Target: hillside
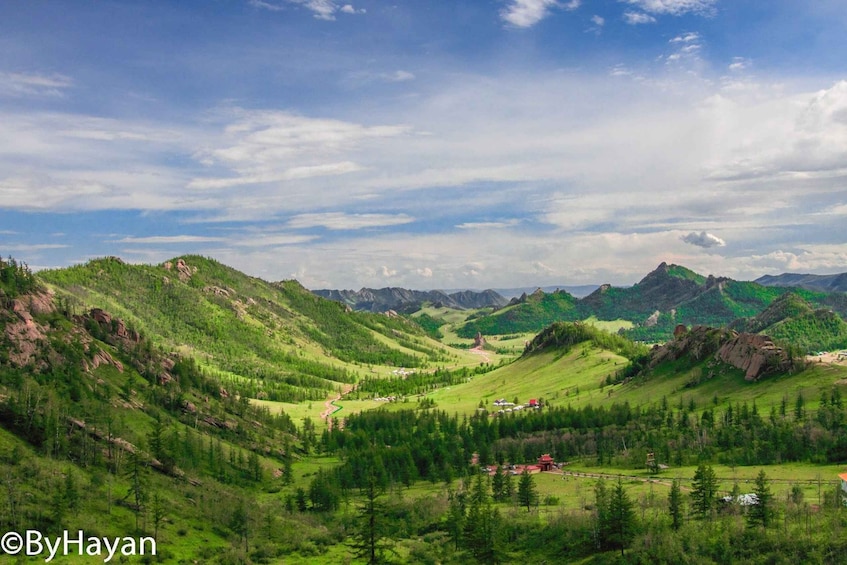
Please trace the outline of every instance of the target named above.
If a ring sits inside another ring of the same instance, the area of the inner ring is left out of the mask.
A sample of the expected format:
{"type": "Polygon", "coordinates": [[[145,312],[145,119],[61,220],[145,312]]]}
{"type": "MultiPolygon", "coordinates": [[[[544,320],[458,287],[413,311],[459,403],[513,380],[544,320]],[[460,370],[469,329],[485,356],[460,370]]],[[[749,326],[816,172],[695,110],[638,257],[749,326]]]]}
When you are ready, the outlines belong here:
{"type": "Polygon", "coordinates": [[[171,563],[237,559],[247,534],[246,521],[269,515],[276,533],[262,544],[273,543],[277,550],[293,551],[299,542],[282,534],[293,527],[309,533],[314,529],[286,517],[282,499],[266,499],[259,503],[261,493],[276,490],[295,480],[294,465],[309,451],[290,418],[254,408],[201,372],[194,362],[161,351],[143,335],[129,329],[121,319],[105,316],[102,310],[71,312],[67,301],[56,298],[24,269],[16,281],[0,285],[0,464],[4,484],[0,526],[5,531],[37,530],[46,535],[58,535],[65,529],[111,538],[136,534],[156,539],[158,560],[171,563]]]}
{"type": "Polygon", "coordinates": [[[847,323],[838,315],[826,308],[818,308],[794,292],[787,292],[772,302],[765,310],[753,317],[734,321],[731,327],[743,331],[768,334],[776,341],[787,347],[793,347],[800,351],[810,353],[847,348],[847,323]]]}
{"type": "Polygon", "coordinates": [[[343,305],[317,297],[292,280],[273,284],[246,275],[210,259],[188,255],[159,265],[129,265],[116,258],[97,259],[80,266],[38,273],[38,277],[46,283],[76,312],[96,307],[124,320],[129,327],[146,335],[159,347],[179,352],[196,360],[204,370],[255,398],[291,401],[325,398],[327,392],[355,382],[362,366],[415,367],[449,360],[449,350],[425,336],[419,326],[398,317],[346,311],[343,305]]]}

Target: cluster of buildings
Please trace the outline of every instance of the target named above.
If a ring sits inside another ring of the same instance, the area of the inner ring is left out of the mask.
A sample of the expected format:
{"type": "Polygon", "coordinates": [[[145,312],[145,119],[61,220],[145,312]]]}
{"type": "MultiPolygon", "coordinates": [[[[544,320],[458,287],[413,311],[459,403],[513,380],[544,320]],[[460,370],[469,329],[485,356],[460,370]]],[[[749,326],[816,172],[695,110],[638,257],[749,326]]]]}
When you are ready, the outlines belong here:
{"type": "MultiPolygon", "coordinates": [[[[511,464],[504,464],[503,469],[508,473],[512,475],[520,475],[524,473],[533,474],[552,471],[555,469],[560,469],[563,464],[556,463],[550,454],[545,454],[539,457],[536,464],[517,465],[511,464]]],[[[498,466],[490,466],[481,468],[481,472],[486,473],[490,476],[495,475],[498,471],[498,466]]]]}
{"type": "Polygon", "coordinates": [[[498,399],[493,402],[493,405],[500,408],[495,414],[500,414],[523,410],[524,409],[537,409],[541,407],[541,403],[536,399],[530,399],[528,403],[524,404],[519,404],[502,399],[498,399]]]}

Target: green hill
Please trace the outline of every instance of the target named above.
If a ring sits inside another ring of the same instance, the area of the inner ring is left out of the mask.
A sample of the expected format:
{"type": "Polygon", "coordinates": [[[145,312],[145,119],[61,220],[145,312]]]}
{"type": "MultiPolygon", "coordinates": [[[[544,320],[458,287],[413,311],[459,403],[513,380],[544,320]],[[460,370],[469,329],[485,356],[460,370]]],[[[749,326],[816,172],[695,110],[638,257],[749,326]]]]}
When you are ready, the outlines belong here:
{"type": "Polygon", "coordinates": [[[744,331],[766,333],[782,344],[796,348],[804,352],[830,351],[847,347],[847,324],[840,315],[826,308],[818,308],[795,292],[787,292],[776,299],[762,312],[748,319],[737,320],[731,326],[744,331]]]}
{"type": "Polygon", "coordinates": [[[158,346],[191,356],[207,371],[221,379],[235,383],[252,397],[290,401],[324,398],[328,391],[356,381],[359,367],[367,365],[418,367],[448,359],[448,350],[427,337],[419,326],[402,318],[346,311],[343,305],[313,295],[295,281],[269,283],[246,275],[210,259],[197,256],[187,256],[159,265],[129,265],[116,258],[104,258],[71,268],[41,272],[37,275],[78,312],[97,306],[124,320],[129,326],[146,335],[158,346]]]}

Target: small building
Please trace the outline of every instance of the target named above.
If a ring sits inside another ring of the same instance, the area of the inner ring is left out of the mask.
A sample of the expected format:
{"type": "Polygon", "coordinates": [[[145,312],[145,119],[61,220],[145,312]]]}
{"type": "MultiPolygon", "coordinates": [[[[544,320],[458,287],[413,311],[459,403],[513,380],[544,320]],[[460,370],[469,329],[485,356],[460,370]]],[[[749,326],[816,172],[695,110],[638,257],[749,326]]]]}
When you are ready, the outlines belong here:
{"type": "Polygon", "coordinates": [[[532,408],[536,408],[539,407],[539,403],[537,399],[530,399],[528,405],[528,406],[532,408]]]}
{"type": "Polygon", "coordinates": [[[841,486],[842,502],[847,506],[847,472],[846,472],[839,475],[841,486]]]}
{"type": "Polygon", "coordinates": [[[542,472],[547,472],[552,470],[555,465],[553,458],[548,454],[544,454],[538,458],[537,466],[539,467],[542,472]]]}

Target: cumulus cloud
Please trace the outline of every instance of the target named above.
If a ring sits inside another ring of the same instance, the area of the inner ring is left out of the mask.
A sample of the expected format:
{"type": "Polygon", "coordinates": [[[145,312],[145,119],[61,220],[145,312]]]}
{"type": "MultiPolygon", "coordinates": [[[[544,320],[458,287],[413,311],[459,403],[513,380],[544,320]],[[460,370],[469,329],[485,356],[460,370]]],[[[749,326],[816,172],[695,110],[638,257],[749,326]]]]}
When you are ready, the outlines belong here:
{"type": "Polygon", "coordinates": [[[569,11],[577,9],[581,4],[581,0],[572,0],[564,5],[557,0],[511,0],[510,4],[500,12],[501,18],[509,24],[516,27],[523,28],[529,28],[536,24],[549,15],[551,8],[562,8],[569,11]]]}
{"type": "Polygon", "coordinates": [[[654,23],[656,22],[656,18],[645,13],[641,12],[626,11],[623,16],[625,22],[630,25],[636,25],[654,23]]]}
{"type": "Polygon", "coordinates": [[[389,278],[393,277],[397,275],[397,271],[394,269],[389,269],[387,266],[383,265],[380,269],[380,275],[385,278],[389,278]]]}
{"type": "Polygon", "coordinates": [[[598,15],[593,15],[591,18],[592,23],[596,25],[601,27],[605,25],[605,19],[602,17],[598,15]]]}
{"type": "Polygon", "coordinates": [[[710,233],[703,231],[699,232],[693,232],[681,237],[682,241],[688,244],[704,248],[722,247],[726,245],[724,240],[710,233]]]}
{"type": "Polygon", "coordinates": [[[427,278],[432,278],[433,274],[433,272],[431,268],[427,267],[422,267],[424,268],[419,268],[415,270],[416,274],[417,274],[422,277],[427,278]]]}
{"type": "Polygon", "coordinates": [[[626,3],[637,7],[641,10],[650,14],[679,16],[684,14],[691,13],[705,15],[713,15],[717,0],[620,0],[626,3]]]}
{"type": "Polygon", "coordinates": [[[344,4],[340,9],[341,12],[348,14],[366,14],[366,9],[362,8],[363,9],[357,9],[353,6],[349,4],[344,4]]]}

